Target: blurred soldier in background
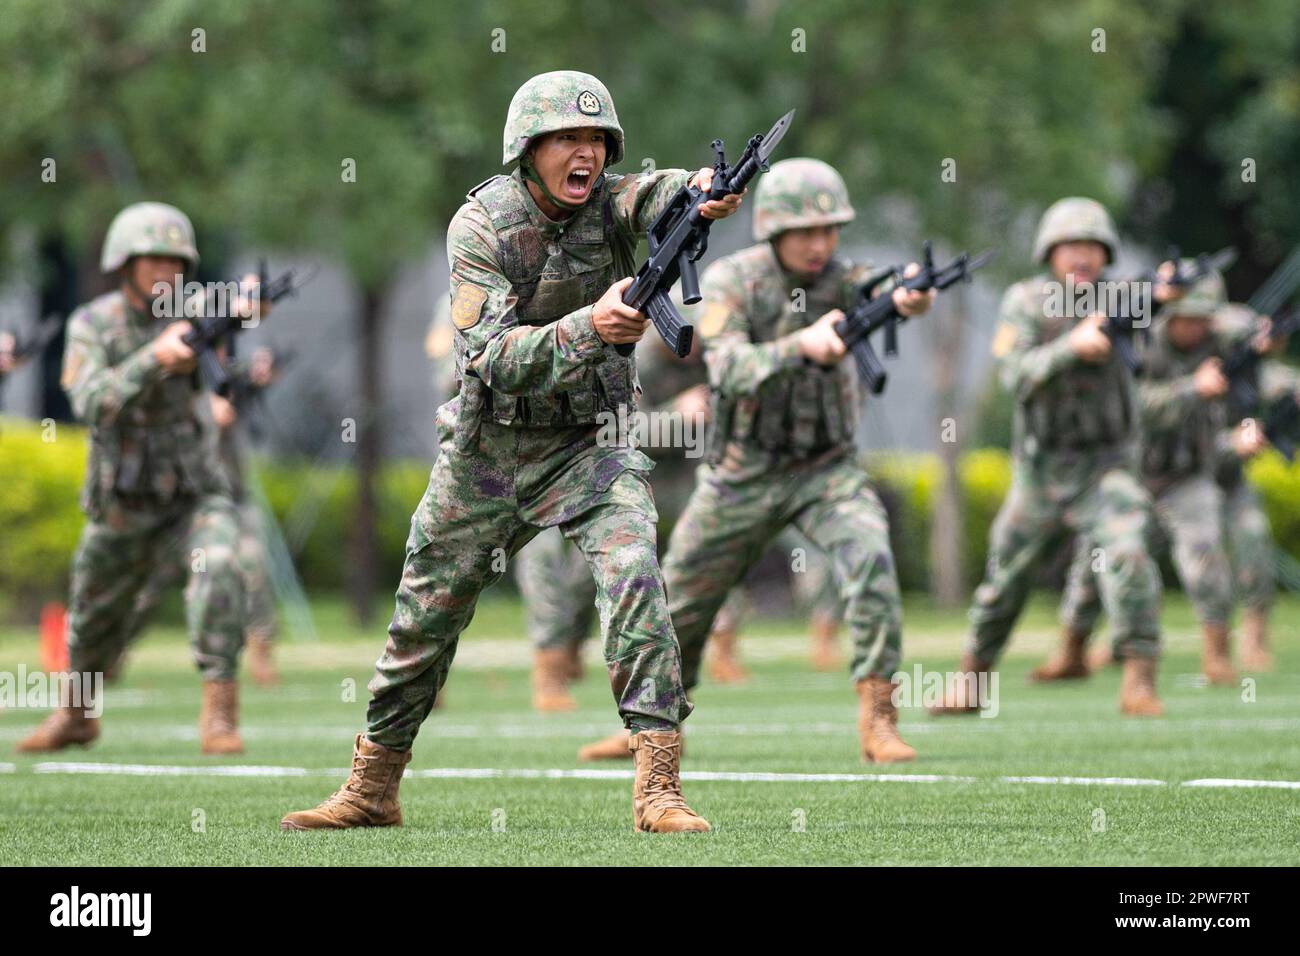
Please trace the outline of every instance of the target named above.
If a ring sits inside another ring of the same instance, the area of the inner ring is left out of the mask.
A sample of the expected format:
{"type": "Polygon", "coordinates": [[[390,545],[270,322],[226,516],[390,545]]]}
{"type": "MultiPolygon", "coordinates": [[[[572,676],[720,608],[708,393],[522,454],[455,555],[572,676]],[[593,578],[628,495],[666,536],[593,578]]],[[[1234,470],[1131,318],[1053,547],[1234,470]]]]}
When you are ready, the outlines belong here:
{"type": "MultiPolygon", "coordinates": [[[[633,793],[634,826],[641,832],[705,831],[710,825],[688,806],[680,790],[680,724],[692,709],[681,686],[680,654],[667,609],[655,546],[655,509],[647,477],[652,462],[624,442],[600,442],[597,416],[635,411],[635,365],[610,346],[639,341],[649,325],[645,317],[622,303],[622,292],[631,282],[636,241],[683,185],[710,186],[713,170],[672,170],[626,176],[605,172],[624,154],[623,133],[605,85],[589,74],[563,70],[534,77],[516,91],[504,130],[503,164],[519,168],[475,186],[447,230],[459,396],[439,409],[440,450],[424,497],[412,519],[406,561],[385,653],[376,666],[366,732],[356,735],[352,775],[344,786],[316,809],[288,814],[280,824],[285,830],[400,825],[398,787],[414,738],[431,708],[482,590],[501,577],[500,555],[512,556],[540,530],[557,526],[585,555],[596,582],[610,684],[636,753],[633,793]]],[[[735,213],[739,195],[700,204],[702,215],[718,219],[735,213]]]]}
{"type": "MultiPolygon", "coordinates": [[[[1264,671],[1273,666],[1269,635],[1269,619],[1275,595],[1275,546],[1269,522],[1256,490],[1246,478],[1243,466],[1267,445],[1262,429],[1252,420],[1237,429],[1237,438],[1228,447],[1221,447],[1215,475],[1224,495],[1224,524],[1226,528],[1238,599],[1243,609],[1241,636],[1241,663],[1247,670],[1264,671]]],[[[1265,407],[1289,395],[1300,399],[1300,372],[1274,358],[1264,360],[1260,370],[1260,394],[1265,407]]],[[[1237,337],[1259,329],[1259,317],[1245,305],[1231,303],[1216,314],[1215,323],[1221,334],[1237,337]]],[[[1287,336],[1271,336],[1266,329],[1258,346],[1275,356],[1286,350],[1287,336]]]]}
{"type": "MultiPolygon", "coordinates": [[[[87,518],[73,564],[68,639],[71,672],[103,672],[118,658],[126,642],[137,597],[163,564],[176,561],[190,568],[185,600],[193,654],[204,683],[199,745],[204,753],[242,753],[238,724],[237,666],[244,637],[244,592],[238,565],[238,522],[229,489],[204,438],[197,405],[203,398],[194,375],[195,354],[181,339],[192,326],[178,317],[157,318],[157,305],[198,261],[192,224],[180,210],[160,203],[141,203],[123,209],[109,227],[101,259],[102,272],[119,276],[119,288],[79,308],[70,318],[62,381],[78,418],[89,426],[91,450],[82,502],[87,518]]],[[[93,741],[99,734],[98,719],[64,701],[18,749],[29,752],[52,751],[93,741]]],[[[241,296],[235,313],[251,315],[252,303],[241,296]]]]}
{"type": "MultiPolygon", "coordinates": [[[[1004,296],[993,352],[1001,360],[1003,382],[1016,398],[1012,485],[991,530],[988,566],[970,612],[973,628],[959,667],[966,677],[954,684],[935,714],[973,713],[981,709],[989,673],[1007,643],[1044,557],[1061,544],[1071,530],[1084,533],[1105,555],[1107,567],[1100,580],[1102,602],[1112,623],[1117,654],[1125,660],[1120,709],[1127,715],[1161,715],[1155,683],[1159,638],[1160,579],[1145,542],[1151,500],[1136,477],[1137,412],[1133,377],[1101,327],[1106,318],[1099,310],[1082,318],[1062,289],[1097,290],[1105,269],[1115,258],[1119,239],[1106,209],[1093,200],[1074,197],[1057,201],[1043,215],[1034,245],[1033,257],[1050,271],[1012,286],[1004,296]]],[[[1161,282],[1152,291],[1156,303],[1167,301],[1178,293],[1161,282]]]]}
{"type": "MultiPolygon", "coordinates": [[[[901,661],[901,602],[885,512],[855,457],[854,438],[859,399],[855,371],[833,326],[857,300],[870,268],[835,257],[840,227],[855,217],[844,182],[835,169],[816,159],[779,161],[760,182],[755,202],[754,235],[759,244],[714,262],[702,277],[703,309],[699,326],[705,345],[715,415],[709,453],[685,512],[673,531],[664,563],[670,610],[682,649],[684,684],[694,687],[710,626],[726,597],[783,527],[793,524],[829,557],[843,600],[855,652],[850,672],[858,690],[860,742],[864,759],[880,763],[911,760],[916,752],[899,737],[891,677],[901,661]]],[[[934,295],[889,289],[905,316],[927,311],[934,295]]]]}
{"type": "MultiPolygon", "coordinates": [[[[215,432],[216,460],[235,503],[239,521],[237,561],[244,583],[246,660],[253,682],[262,686],[275,686],[281,679],[272,653],[277,630],[275,599],[268,572],[263,513],[246,489],[246,451],[238,428],[249,397],[269,386],[279,374],[273,350],[259,347],[247,362],[235,361],[226,365],[232,386],[230,399],[209,392],[209,408],[215,432]]],[[[183,567],[162,563],[139,594],[127,630],[127,641],[115,663],[105,673],[106,680],[114,681],[120,678],[129,649],[144,632],[167,590],[183,578],[183,567]]]]}
{"type": "MultiPolygon", "coordinates": [[[[1213,475],[1220,453],[1242,441],[1242,430],[1228,431],[1225,398],[1230,386],[1221,365],[1235,343],[1210,327],[1213,317],[1226,301],[1223,279],[1214,272],[1196,283],[1181,300],[1169,306],[1153,331],[1138,384],[1140,476],[1154,503],[1151,550],[1154,555],[1167,540],[1183,588],[1194,606],[1203,631],[1203,673],[1212,684],[1233,685],[1236,681],[1229,654],[1232,590],[1231,569],[1225,547],[1224,496],[1213,475]]],[[[1086,536],[1076,551],[1062,603],[1063,646],[1055,657],[1029,675],[1035,680],[1046,681],[1086,676],[1088,672],[1084,649],[1102,609],[1098,578],[1108,572],[1093,565],[1109,556],[1093,549],[1086,536]]]]}

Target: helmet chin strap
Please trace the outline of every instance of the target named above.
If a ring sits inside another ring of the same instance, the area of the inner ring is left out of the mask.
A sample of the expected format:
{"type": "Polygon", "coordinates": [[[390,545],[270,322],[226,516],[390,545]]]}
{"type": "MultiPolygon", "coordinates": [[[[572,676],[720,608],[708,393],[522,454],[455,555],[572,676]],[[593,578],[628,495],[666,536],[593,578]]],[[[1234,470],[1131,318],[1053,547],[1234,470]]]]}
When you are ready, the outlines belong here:
{"type": "Polygon", "coordinates": [[[524,179],[534,183],[548,200],[557,206],[572,212],[580,209],[584,206],[586,201],[575,203],[559,198],[552,193],[538,174],[529,157],[525,155],[520,162],[521,175],[524,179]]]}

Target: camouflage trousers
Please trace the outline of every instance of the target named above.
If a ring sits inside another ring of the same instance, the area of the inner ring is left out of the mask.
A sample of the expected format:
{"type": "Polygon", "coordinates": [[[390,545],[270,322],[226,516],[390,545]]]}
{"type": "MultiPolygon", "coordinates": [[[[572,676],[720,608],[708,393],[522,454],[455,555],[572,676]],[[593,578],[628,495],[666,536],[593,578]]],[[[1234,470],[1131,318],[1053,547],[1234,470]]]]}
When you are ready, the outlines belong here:
{"type": "Polygon", "coordinates": [[[523,598],[527,629],[530,641],[536,650],[566,649],[583,644],[590,634],[596,617],[597,587],[583,552],[568,542],[558,528],[551,528],[537,535],[519,554],[515,562],[516,580],[523,598]]]}
{"type": "Polygon", "coordinates": [[[1035,578],[1047,556],[1064,544],[1072,531],[1086,538],[1104,553],[1107,571],[1100,579],[1101,600],[1111,622],[1117,655],[1154,657],[1159,655],[1159,616],[1161,592],[1158,567],[1150,555],[1146,540],[1151,498],[1129,468],[1125,455],[1115,454],[1104,459],[1014,460],[1012,486],[991,528],[989,557],[984,579],[975,592],[970,617],[973,626],[966,649],[980,661],[991,664],[999,658],[1022,611],[1035,578]]]}
{"type": "Polygon", "coordinates": [[[238,521],[233,503],[226,496],[210,495],[198,500],[159,508],[135,510],[113,505],[103,519],[85,524],[73,563],[68,635],[70,667],[78,671],[103,671],[115,663],[140,626],[137,603],[155,580],[176,581],[188,574],[185,598],[188,630],[195,661],[204,680],[234,679],[244,638],[244,587],[238,564],[238,521]]]}
{"type": "MultiPolygon", "coordinates": [[[[800,555],[799,568],[792,569],[791,584],[795,606],[801,612],[813,614],[838,621],[843,617],[844,607],[829,563],[823,553],[793,526],[787,526],[777,537],[771,548],[787,556],[800,555]]],[[[751,606],[744,586],[738,586],[730,592],[726,601],[715,618],[713,631],[739,631],[751,611],[751,606]]]]}
{"type": "Polygon", "coordinates": [[[581,550],[594,580],[607,668],[620,715],[630,729],[672,729],[691,712],[682,686],[680,654],[668,612],[656,550],[656,511],[646,473],[654,466],[645,455],[631,448],[598,446],[595,428],[512,428],[484,420],[463,449],[453,426],[460,401],[454,399],[439,410],[440,451],[426,490],[413,517],[387,645],[369,685],[368,738],[399,751],[409,749],[445,680],[461,633],[470,624],[480,592],[503,576],[508,560],[543,528],[556,527],[581,550]]]}
{"type": "Polygon", "coordinates": [[[1246,610],[1268,612],[1274,600],[1275,584],[1274,557],[1275,546],[1270,524],[1255,489],[1246,480],[1242,480],[1223,488],[1224,527],[1226,531],[1238,599],[1246,610]]]}
{"type": "MultiPolygon", "coordinates": [[[[1209,476],[1195,476],[1178,481],[1155,497],[1153,510],[1156,520],[1149,526],[1148,545],[1153,556],[1169,548],[1182,586],[1203,625],[1226,625],[1230,619],[1233,600],[1232,575],[1224,543],[1223,496],[1219,487],[1209,476]]],[[[1080,634],[1091,634],[1103,610],[1098,580],[1108,572],[1106,552],[1097,548],[1086,536],[1080,536],[1069,572],[1060,612],[1062,627],[1080,634]]]]}
{"type": "MultiPolygon", "coordinates": [[[[886,513],[859,465],[839,450],[819,458],[788,464],[775,471],[742,480],[729,478],[724,467],[705,466],[683,515],[672,533],[663,564],[670,609],[682,650],[684,684],[691,689],[698,681],[700,664],[710,625],[727,595],[782,530],[791,524],[828,558],[841,600],[854,648],[851,671],[854,680],[893,674],[901,660],[901,598],[889,541],[886,513]]],[[[800,564],[806,556],[794,554],[792,559],[800,564]]]]}
{"type": "MultiPolygon", "coordinates": [[[[596,616],[597,587],[582,551],[567,541],[558,529],[548,529],[537,536],[520,552],[515,562],[516,579],[525,603],[525,614],[530,641],[536,650],[563,649],[581,645],[590,635],[596,616]]],[[[715,621],[715,629],[737,630],[745,615],[746,603],[742,587],[733,589],[715,621]]]]}
{"type": "MultiPolygon", "coordinates": [[[[274,596],[270,583],[261,531],[263,517],[256,505],[244,503],[235,506],[238,520],[237,564],[244,586],[244,630],[246,638],[274,639],[277,628],[274,596]]],[[[183,566],[172,563],[158,568],[138,595],[127,630],[126,648],[134,643],[147,627],[168,589],[175,586],[182,580],[185,570],[183,566]]]]}

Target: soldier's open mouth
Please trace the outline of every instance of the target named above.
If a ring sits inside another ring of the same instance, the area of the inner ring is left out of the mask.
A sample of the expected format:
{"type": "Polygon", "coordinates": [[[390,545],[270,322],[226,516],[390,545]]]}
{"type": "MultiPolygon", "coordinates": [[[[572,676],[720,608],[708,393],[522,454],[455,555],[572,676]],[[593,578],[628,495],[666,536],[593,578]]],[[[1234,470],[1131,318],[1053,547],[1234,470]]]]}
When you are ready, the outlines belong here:
{"type": "Polygon", "coordinates": [[[585,196],[589,190],[592,179],[592,171],[588,169],[575,169],[568,174],[565,181],[565,191],[569,197],[579,199],[585,196]]]}

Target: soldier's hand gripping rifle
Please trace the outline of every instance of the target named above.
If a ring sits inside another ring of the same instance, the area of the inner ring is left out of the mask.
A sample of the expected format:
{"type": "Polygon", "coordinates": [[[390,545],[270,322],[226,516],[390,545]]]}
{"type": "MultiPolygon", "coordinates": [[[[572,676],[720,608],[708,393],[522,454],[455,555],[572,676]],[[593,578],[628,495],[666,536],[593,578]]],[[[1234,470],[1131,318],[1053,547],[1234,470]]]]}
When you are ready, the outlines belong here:
{"type": "Polygon", "coordinates": [[[1212,254],[1202,253],[1195,258],[1190,266],[1184,267],[1179,250],[1173,247],[1167,260],[1173,262],[1174,270],[1170,278],[1160,278],[1158,268],[1149,270],[1127,284],[1132,292],[1126,297],[1120,298],[1115,308],[1109,311],[1102,329],[1110,340],[1118,355],[1131,372],[1138,375],[1142,369],[1142,363],[1136,348],[1136,339],[1148,337],[1154,302],[1154,285],[1161,284],[1184,290],[1213,271],[1225,272],[1236,260],[1237,254],[1234,247],[1226,247],[1212,254]]]}
{"type": "MultiPolygon", "coordinates": [[[[667,295],[674,283],[681,278],[683,303],[690,305],[701,300],[696,264],[706,251],[711,220],[703,216],[698,207],[701,203],[740,193],[757,174],[768,169],[768,160],[791,123],[795,111],[791,110],[777,121],[766,134],[757,134],[750,139],[738,163],[733,166],[726,162],[723,140],[714,140],[711,145],[715,155],[711,187],[707,192],[696,186],[682,186],[647,230],[649,255],[622,296],[622,301],[648,316],[670,349],[680,358],[690,354],[694,328],[684,322],[667,295]]],[[[627,356],[634,351],[635,342],[616,346],[617,353],[627,356]]]]}
{"type": "Polygon", "coordinates": [[[891,291],[871,298],[876,289],[889,278],[897,279],[897,286],[910,291],[943,290],[958,282],[969,280],[971,274],[989,262],[996,254],[995,250],[988,250],[972,258],[964,252],[942,267],[934,266],[931,243],[926,240],[920,272],[905,278],[901,267],[893,267],[870,277],[861,289],[861,301],[845,317],[833,326],[836,333],[850,350],[855,360],[861,377],[872,394],[881,394],[887,382],[887,374],[868,337],[883,327],[885,355],[892,357],[897,354],[897,326],[908,318],[899,312],[891,291]]]}
{"type": "MultiPolygon", "coordinates": [[[[187,317],[192,327],[181,339],[196,353],[200,373],[207,387],[218,395],[227,397],[231,389],[231,380],[216,351],[241,329],[246,318],[226,309],[224,314],[207,314],[197,317],[187,317]]],[[[259,285],[253,295],[254,315],[259,316],[262,304],[271,304],[296,293],[315,275],[315,269],[301,280],[292,268],[271,279],[267,279],[265,262],[260,267],[259,285]]]]}

